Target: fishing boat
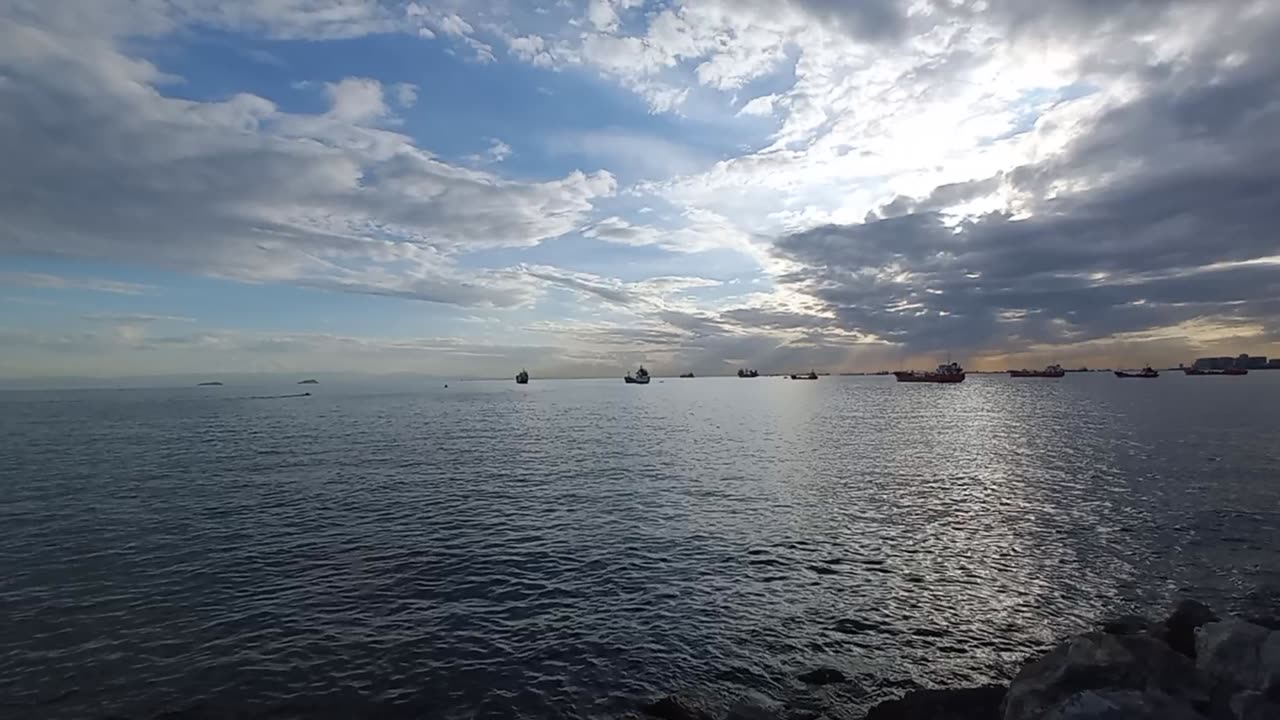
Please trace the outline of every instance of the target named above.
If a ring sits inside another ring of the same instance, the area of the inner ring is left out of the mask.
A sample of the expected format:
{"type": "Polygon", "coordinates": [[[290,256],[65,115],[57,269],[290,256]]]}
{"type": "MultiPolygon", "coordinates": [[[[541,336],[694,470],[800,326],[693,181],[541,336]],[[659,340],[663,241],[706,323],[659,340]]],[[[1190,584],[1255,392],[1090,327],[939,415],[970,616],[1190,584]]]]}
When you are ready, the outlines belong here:
{"type": "Polygon", "coordinates": [[[695,374],[691,372],[686,373],[682,374],[678,377],[683,378],[695,378],[695,374]]]}
{"type": "Polygon", "coordinates": [[[640,384],[647,385],[650,381],[650,373],[642,366],[640,366],[637,372],[633,375],[629,372],[624,379],[625,383],[630,384],[640,384]]]}
{"type": "Polygon", "coordinates": [[[1159,373],[1148,365],[1140,371],[1136,372],[1123,371],[1119,370],[1114,371],[1115,376],[1119,378],[1159,378],[1159,373]]]}
{"type": "Polygon", "coordinates": [[[788,377],[793,380],[817,380],[819,376],[815,372],[811,370],[809,374],[805,375],[801,375],[793,374],[788,377]]]}
{"type": "Polygon", "coordinates": [[[516,383],[521,385],[528,384],[529,380],[529,373],[523,369],[516,375],[515,379],[516,383]]]}
{"type": "Polygon", "coordinates": [[[744,368],[737,371],[737,376],[740,378],[756,378],[759,376],[759,372],[756,370],[749,370],[744,368]]]}
{"type": "Polygon", "coordinates": [[[893,373],[898,382],[923,383],[962,383],[965,379],[965,371],[958,363],[953,362],[938,366],[935,371],[898,371],[893,373]]]}
{"type": "Polygon", "coordinates": [[[1195,368],[1183,368],[1184,374],[1196,376],[1209,375],[1225,375],[1240,376],[1248,374],[1248,370],[1244,368],[1234,368],[1213,369],[1195,368]]]}
{"type": "Polygon", "coordinates": [[[1016,378],[1061,378],[1065,376],[1065,370],[1059,365],[1054,364],[1047,367],[1043,370],[1030,370],[1026,369],[1009,371],[1010,376],[1016,378]]]}

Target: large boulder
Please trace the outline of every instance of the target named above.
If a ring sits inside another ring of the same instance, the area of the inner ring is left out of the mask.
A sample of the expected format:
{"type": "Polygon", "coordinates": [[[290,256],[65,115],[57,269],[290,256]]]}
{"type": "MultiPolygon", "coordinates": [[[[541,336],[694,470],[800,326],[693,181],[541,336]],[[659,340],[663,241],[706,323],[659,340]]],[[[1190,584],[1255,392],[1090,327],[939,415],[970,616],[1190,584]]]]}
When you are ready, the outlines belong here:
{"type": "Polygon", "coordinates": [[[1237,689],[1280,693],[1280,633],[1246,621],[1230,620],[1206,624],[1197,635],[1197,667],[1217,684],[1225,684],[1237,689]]]}
{"type": "Polygon", "coordinates": [[[1184,599],[1177,604],[1165,623],[1165,640],[1173,649],[1190,658],[1195,658],[1196,630],[1209,623],[1219,621],[1218,615],[1206,605],[1194,600],[1184,599]]]}
{"type": "Polygon", "coordinates": [[[1214,716],[1239,720],[1256,720],[1280,718],[1280,632],[1241,619],[1206,624],[1197,634],[1197,668],[1213,683],[1214,716]]]}
{"type": "Polygon", "coordinates": [[[901,698],[882,702],[873,707],[867,715],[865,720],[998,720],[1002,701],[1007,689],[999,684],[972,688],[954,689],[934,689],[913,691],[901,698]]]}
{"type": "Polygon", "coordinates": [[[1203,716],[1195,712],[1184,703],[1174,700],[1165,694],[1127,690],[1112,690],[1096,691],[1091,690],[1073,695],[1041,716],[1038,720],[1204,720],[1203,716]]]}
{"type": "Polygon", "coordinates": [[[1280,700],[1269,698],[1260,692],[1247,691],[1234,694],[1228,702],[1228,712],[1225,716],[1234,720],[1275,720],[1280,717],[1280,700]]]}
{"type": "Polygon", "coordinates": [[[712,715],[694,703],[674,695],[670,695],[642,705],[640,709],[645,715],[662,720],[711,720],[712,715]]]}
{"type": "Polygon", "coordinates": [[[1115,635],[1138,635],[1151,633],[1154,626],[1150,620],[1142,616],[1131,614],[1110,619],[1102,623],[1101,628],[1102,632],[1115,635]]]}
{"type": "Polygon", "coordinates": [[[1072,718],[1109,717],[1105,714],[1061,714],[1069,712],[1081,713],[1091,708],[1100,713],[1106,711],[1107,703],[1115,705],[1120,718],[1137,703],[1176,718],[1173,707],[1188,718],[1209,707],[1209,688],[1190,660],[1157,639],[1141,635],[1114,635],[1103,633],[1090,633],[1067,640],[1039,659],[1025,665],[1012,682],[1004,703],[1004,720],[1040,720],[1046,717],[1072,718]],[[1117,695],[1128,691],[1133,695],[1117,695]]]}

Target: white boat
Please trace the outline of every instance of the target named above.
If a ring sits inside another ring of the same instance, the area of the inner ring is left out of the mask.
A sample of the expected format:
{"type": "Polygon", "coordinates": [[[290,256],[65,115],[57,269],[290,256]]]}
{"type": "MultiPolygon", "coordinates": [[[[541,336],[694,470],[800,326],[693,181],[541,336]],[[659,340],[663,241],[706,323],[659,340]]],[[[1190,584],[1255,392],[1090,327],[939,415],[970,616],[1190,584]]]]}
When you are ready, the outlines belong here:
{"type": "Polygon", "coordinates": [[[625,376],[624,381],[628,384],[649,384],[650,380],[650,373],[641,365],[637,372],[633,375],[629,373],[625,376]]]}

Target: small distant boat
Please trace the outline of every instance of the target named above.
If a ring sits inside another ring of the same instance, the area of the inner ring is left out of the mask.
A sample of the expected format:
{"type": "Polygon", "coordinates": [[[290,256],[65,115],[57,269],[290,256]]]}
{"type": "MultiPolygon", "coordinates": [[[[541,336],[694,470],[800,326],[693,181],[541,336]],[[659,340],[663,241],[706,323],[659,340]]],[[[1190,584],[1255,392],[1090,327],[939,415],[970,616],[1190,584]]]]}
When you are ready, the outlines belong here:
{"type": "Polygon", "coordinates": [[[198,383],[198,387],[204,387],[223,386],[223,383],[218,381],[212,381],[208,382],[204,382],[198,383]]]}
{"type": "Polygon", "coordinates": [[[1190,368],[1183,368],[1184,374],[1197,376],[1208,375],[1223,375],[1240,376],[1248,374],[1248,370],[1244,368],[1234,368],[1214,369],[1190,368]]]}
{"type": "Polygon", "coordinates": [[[528,384],[529,380],[529,375],[526,370],[522,369],[516,376],[515,379],[516,383],[521,385],[528,384]]]}
{"type": "Polygon", "coordinates": [[[624,378],[625,383],[630,384],[639,384],[646,385],[650,383],[650,373],[641,365],[633,377],[633,375],[629,373],[624,378]]]}
{"type": "Polygon", "coordinates": [[[1148,366],[1137,372],[1131,372],[1118,370],[1114,371],[1115,376],[1119,378],[1158,378],[1160,373],[1148,366]]]}
{"type": "Polygon", "coordinates": [[[957,363],[952,362],[938,367],[935,371],[898,371],[893,373],[898,382],[921,383],[962,383],[965,379],[965,370],[957,363]]]}
{"type": "Polygon", "coordinates": [[[307,379],[300,381],[296,384],[303,385],[315,385],[319,384],[318,380],[314,379],[307,379]]]}
{"type": "Polygon", "coordinates": [[[816,380],[820,377],[815,372],[811,370],[809,374],[805,375],[801,375],[793,374],[788,377],[793,380],[816,380]]]}
{"type": "Polygon", "coordinates": [[[737,375],[740,378],[756,378],[759,376],[759,372],[756,370],[751,370],[743,368],[738,370],[737,375]]]}
{"type": "Polygon", "coordinates": [[[695,378],[695,374],[691,372],[686,373],[682,374],[678,377],[683,378],[695,378]]]}
{"type": "Polygon", "coordinates": [[[1054,364],[1038,371],[1025,369],[1009,371],[1010,376],[1016,378],[1061,378],[1065,376],[1066,371],[1059,365],[1054,364]]]}

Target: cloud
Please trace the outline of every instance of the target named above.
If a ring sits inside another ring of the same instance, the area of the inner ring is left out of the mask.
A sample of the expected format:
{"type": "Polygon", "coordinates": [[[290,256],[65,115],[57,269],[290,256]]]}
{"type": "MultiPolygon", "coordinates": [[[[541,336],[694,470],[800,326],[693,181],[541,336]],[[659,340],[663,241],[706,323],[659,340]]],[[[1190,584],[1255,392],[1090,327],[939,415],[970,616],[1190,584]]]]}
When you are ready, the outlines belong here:
{"type": "Polygon", "coordinates": [[[414,106],[417,102],[419,89],[416,84],[403,82],[394,85],[393,88],[397,104],[402,108],[408,109],[414,106]]]}
{"type": "Polygon", "coordinates": [[[1037,346],[1065,346],[1107,339],[1157,334],[1162,327],[1190,329],[1214,323],[1249,329],[1258,342],[1273,342],[1280,334],[1280,250],[1270,229],[1280,222],[1280,141],[1271,129],[1280,124],[1280,65],[1263,48],[1280,23],[1273,13],[1269,21],[1221,46],[1202,47],[1196,60],[1151,66],[1143,92],[1106,110],[1054,155],[1010,170],[1003,177],[940,187],[923,200],[900,199],[886,205],[887,211],[858,224],[820,227],[779,237],[775,252],[799,266],[783,281],[823,302],[842,328],[873,333],[916,350],[1026,348],[1037,346]],[[946,207],[1002,186],[1016,201],[1017,210],[956,217],[944,213],[946,207]]]}
{"type": "Polygon", "coordinates": [[[378,81],[366,78],[346,78],[337,83],[326,83],[326,93],[332,103],[328,115],[339,121],[354,124],[365,124],[384,118],[389,111],[384,99],[383,88],[378,81]]]}
{"type": "Polygon", "coordinates": [[[38,273],[0,271],[0,280],[6,284],[45,289],[73,289],[129,295],[141,295],[153,289],[148,285],[96,278],[77,277],[38,273]]]}
{"type": "Polygon", "coordinates": [[[581,233],[586,237],[616,244],[638,246],[656,246],[674,252],[690,253],[721,249],[735,250],[749,256],[753,256],[764,251],[751,237],[733,225],[725,218],[709,211],[688,208],[683,211],[680,223],[672,228],[645,224],[636,224],[617,216],[609,217],[584,227],[581,233]]]}
{"type": "Polygon", "coordinates": [[[469,157],[470,161],[476,164],[495,164],[503,162],[513,154],[513,150],[510,145],[498,138],[489,138],[489,148],[482,154],[473,155],[469,157]]]}
{"type": "MultiPolygon", "coordinates": [[[[275,282],[417,298],[439,303],[509,305],[528,302],[530,286],[513,273],[461,271],[456,256],[483,248],[530,246],[573,230],[592,210],[592,200],[614,194],[617,185],[609,172],[577,173],[542,182],[518,182],[443,162],[406,135],[370,126],[389,118],[383,88],[376,80],[349,78],[327,86],[332,108],[325,115],[287,114],[267,99],[242,93],[215,103],[168,98],[160,91],[169,79],[151,64],[125,54],[93,24],[63,22],[60,5],[41,4],[0,23],[0,152],[7,160],[0,172],[0,250],[13,253],[111,259],[253,282],[275,282]]],[[[139,10],[139,23],[152,18],[158,32],[173,29],[139,10]]],[[[250,19],[218,15],[235,26],[250,19]]]]}
{"type": "Polygon", "coordinates": [[[144,324],[170,322],[194,322],[193,318],[184,316],[131,313],[95,313],[83,316],[88,320],[111,324],[144,324]]]}

